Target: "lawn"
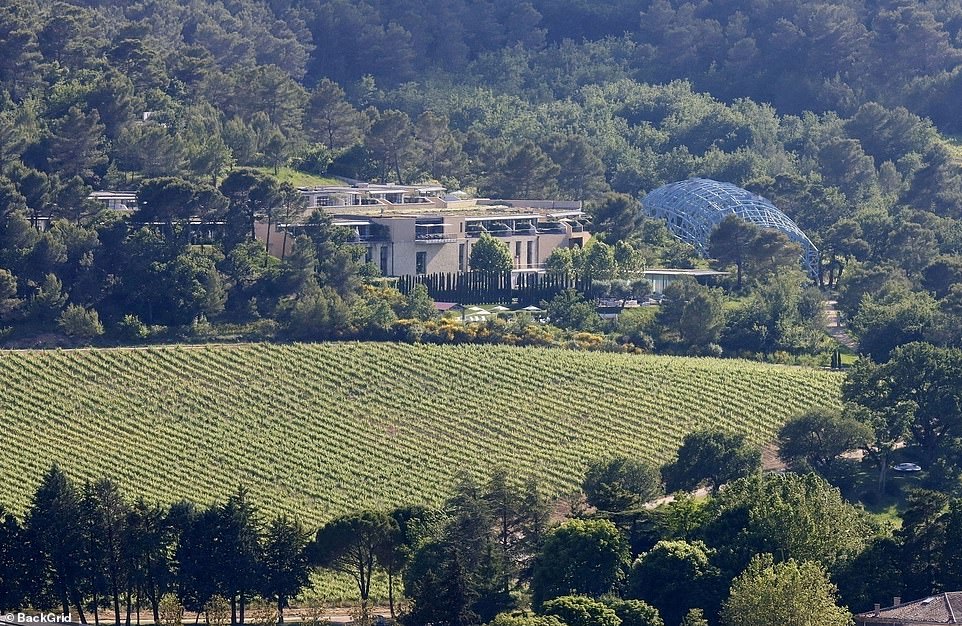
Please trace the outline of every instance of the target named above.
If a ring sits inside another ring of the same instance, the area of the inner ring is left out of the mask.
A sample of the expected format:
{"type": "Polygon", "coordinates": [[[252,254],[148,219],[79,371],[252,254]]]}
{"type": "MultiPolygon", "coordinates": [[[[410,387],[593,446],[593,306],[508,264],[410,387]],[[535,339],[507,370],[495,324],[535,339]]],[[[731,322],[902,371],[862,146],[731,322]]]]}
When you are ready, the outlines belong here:
{"type": "Polygon", "coordinates": [[[307,187],[344,184],[337,179],[329,177],[324,177],[296,170],[289,167],[280,167],[276,176],[272,167],[253,167],[250,168],[269,176],[275,177],[280,183],[289,182],[296,187],[307,187]]]}

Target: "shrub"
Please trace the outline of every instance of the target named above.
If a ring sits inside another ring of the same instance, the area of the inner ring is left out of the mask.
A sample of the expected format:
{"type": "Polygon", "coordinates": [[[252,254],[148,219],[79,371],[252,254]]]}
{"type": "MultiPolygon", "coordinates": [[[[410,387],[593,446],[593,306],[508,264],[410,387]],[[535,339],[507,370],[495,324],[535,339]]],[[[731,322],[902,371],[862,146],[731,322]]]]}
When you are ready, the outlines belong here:
{"type": "Polygon", "coordinates": [[[151,333],[148,328],[136,315],[126,314],[118,324],[117,329],[119,336],[126,340],[135,341],[143,340],[148,338],[151,333]]]}
{"type": "Polygon", "coordinates": [[[168,593],[162,596],[159,605],[159,621],[162,626],[182,626],[184,609],[176,595],[171,593],[168,593]]]}
{"type": "Polygon", "coordinates": [[[71,337],[87,340],[104,334],[104,329],[99,319],[98,313],[92,309],[88,310],[78,305],[69,305],[61,314],[58,319],[58,325],[65,334],[71,337]]]}
{"type": "Polygon", "coordinates": [[[544,615],[556,617],[569,626],[620,626],[621,621],[614,610],[601,602],[584,596],[562,596],[544,603],[543,610],[544,615]]]}

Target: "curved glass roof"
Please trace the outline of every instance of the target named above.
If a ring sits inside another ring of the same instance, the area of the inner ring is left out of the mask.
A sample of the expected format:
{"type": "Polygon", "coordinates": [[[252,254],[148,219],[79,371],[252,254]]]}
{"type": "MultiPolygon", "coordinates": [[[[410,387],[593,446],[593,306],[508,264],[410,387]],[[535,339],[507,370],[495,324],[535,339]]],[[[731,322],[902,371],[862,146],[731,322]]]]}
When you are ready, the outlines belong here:
{"type": "Polygon", "coordinates": [[[778,229],[800,245],[803,251],[802,264],[811,275],[817,275],[818,259],[818,250],[795,223],[766,199],[734,185],[703,178],[694,178],[688,180],[667,184],[652,191],[644,198],[643,205],[648,215],[666,220],[670,231],[682,241],[692,244],[701,255],[707,255],[709,238],[713,229],[727,215],[732,213],[760,227],[778,229]]]}

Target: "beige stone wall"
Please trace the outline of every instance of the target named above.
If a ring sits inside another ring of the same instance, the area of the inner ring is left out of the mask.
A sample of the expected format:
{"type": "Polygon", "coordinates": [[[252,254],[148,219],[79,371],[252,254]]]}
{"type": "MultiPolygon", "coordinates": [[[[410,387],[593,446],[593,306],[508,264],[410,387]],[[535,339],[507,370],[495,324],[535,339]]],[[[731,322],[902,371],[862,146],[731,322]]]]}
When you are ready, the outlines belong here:
{"type": "Polygon", "coordinates": [[[391,243],[388,262],[390,275],[406,275],[415,273],[415,251],[414,247],[415,235],[415,218],[396,218],[385,220],[371,219],[372,223],[380,223],[387,226],[391,243]]]}
{"type": "Polygon", "coordinates": [[[457,272],[459,267],[458,255],[459,255],[460,244],[465,244],[465,256],[469,255],[467,243],[465,239],[460,239],[458,242],[434,244],[418,243],[415,246],[416,252],[425,252],[427,261],[426,273],[442,273],[457,272]]]}
{"type": "MultiPolygon", "coordinates": [[[[284,232],[277,229],[276,224],[271,224],[270,229],[270,237],[268,253],[278,258],[282,258],[291,252],[295,238],[287,236],[286,251],[284,248],[284,232]]],[[[266,222],[255,222],[254,227],[255,239],[267,245],[268,243],[268,226],[266,222]]]]}

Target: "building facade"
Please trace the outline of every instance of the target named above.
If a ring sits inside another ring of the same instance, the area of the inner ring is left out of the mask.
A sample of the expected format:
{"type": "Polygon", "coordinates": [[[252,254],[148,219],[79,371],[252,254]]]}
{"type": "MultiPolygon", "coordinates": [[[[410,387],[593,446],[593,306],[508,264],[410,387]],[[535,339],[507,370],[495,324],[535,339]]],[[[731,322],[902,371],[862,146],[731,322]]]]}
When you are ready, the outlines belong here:
{"type": "MultiPolygon", "coordinates": [[[[505,243],[512,257],[515,272],[542,272],[548,257],[556,248],[584,246],[590,237],[581,203],[556,201],[467,199],[444,193],[444,189],[436,186],[360,185],[305,188],[299,190],[307,201],[308,213],[321,210],[330,215],[335,225],[352,229],[357,243],[365,249],[366,260],[376,265],[384,277],[468,271],[471,248],[485,232],[505,243]]],[[[283,256],[283,231],[296,235],[305,215],[298,223],[273,225],[270,246],[272,255],[283,256]]],[[[258,238],[266,241],[267,224],[258,224],[258,238]]],[[[288,236],[288,249],[294,237],[288,236]]]]}

